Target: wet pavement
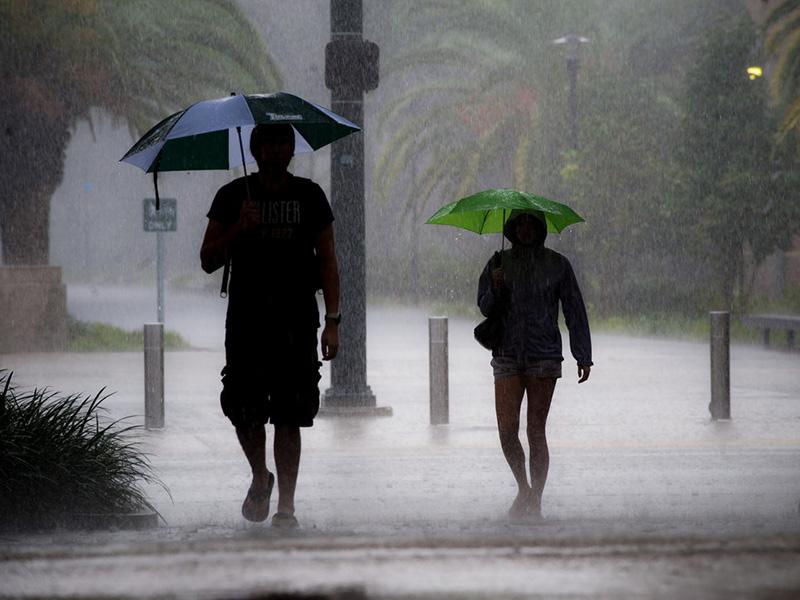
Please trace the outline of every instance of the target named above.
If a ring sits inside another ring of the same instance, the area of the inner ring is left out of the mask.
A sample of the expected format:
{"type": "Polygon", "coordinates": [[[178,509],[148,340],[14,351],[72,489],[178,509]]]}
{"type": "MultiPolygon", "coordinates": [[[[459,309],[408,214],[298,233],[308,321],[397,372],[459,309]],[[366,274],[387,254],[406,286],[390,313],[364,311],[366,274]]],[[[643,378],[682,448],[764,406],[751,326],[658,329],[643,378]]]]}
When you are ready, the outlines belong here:
{"type": "MultiPolygon", "coordinates": [[[[571,359],[557,387],[548,426],[552,460],[541,523],[511,524],[504,516],[516,490],[499,448],[494,420],[489,355],[471,340],[471,319],[450,318],[450,424],[431,427],[428,417],[427,313],[417,309],[372,307],[368,317],[368,381],[380,404],[393,407],[393,417],[365,419],[320,419],[305,435],[296,510],[302,529],[288,533],[244,522],[238,512],[250,479],[234,435],[218,408],[222,312],[217,305],[172,306],[182,319],[181,332],[207,350],[166,353],[166,428],[143,433],[140,439],[173,499],[156,486],[146,490],[167,524],[146,531],[61,532],[0,538],[0,597],[94,597],[98,596],[246,598],[278,591],[326,593],[331,597],[536,597],[540,596],[751,597],[755,595],[788,597],[800,591],[800,353],[742,345],[732,347],[732,421],[716,423],[709,418],[708,345],[699,342],[595,334],[595,367],[588,383],[578,386],[571,359]]],[[[0,357],[0,367],[12,369],[18,386],[47,385],[65,392],[95,392],[104,386],[116,393],[105,403],[113,417],[143,413],[143,361],[141,353],[8,355],[0,357]]],[[[322,389],[330,379],[325,366],[322,389]]]]}

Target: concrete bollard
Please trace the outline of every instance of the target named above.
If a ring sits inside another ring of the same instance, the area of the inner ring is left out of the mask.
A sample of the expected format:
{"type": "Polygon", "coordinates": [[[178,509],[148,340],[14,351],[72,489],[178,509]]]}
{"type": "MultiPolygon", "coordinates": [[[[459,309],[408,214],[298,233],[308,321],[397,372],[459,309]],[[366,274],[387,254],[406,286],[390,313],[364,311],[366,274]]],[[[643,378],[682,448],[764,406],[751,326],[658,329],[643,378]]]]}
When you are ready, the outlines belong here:
{"type": "Polygon", "coordinates": [[[726,311],[711,311],[710,316],[710,352],[711,384],[711,401],[709,405],[709,410],[713,420],[727,420],[731,419],[730,406],[730,313],[726,311]]]}
{"type": "Polygon", "coordinates": [[[449,423],[448,344],[448,317],[429,317],[429,373],[430,395],[430,424],[445,424],[449,423]]]}
{"type": "Polygon", "coordinates": [[[145,388],[145,429],[159,429],[164,427],[164,338],[163,323],[146,323],[144,327],[144,366],[145,388]]]}

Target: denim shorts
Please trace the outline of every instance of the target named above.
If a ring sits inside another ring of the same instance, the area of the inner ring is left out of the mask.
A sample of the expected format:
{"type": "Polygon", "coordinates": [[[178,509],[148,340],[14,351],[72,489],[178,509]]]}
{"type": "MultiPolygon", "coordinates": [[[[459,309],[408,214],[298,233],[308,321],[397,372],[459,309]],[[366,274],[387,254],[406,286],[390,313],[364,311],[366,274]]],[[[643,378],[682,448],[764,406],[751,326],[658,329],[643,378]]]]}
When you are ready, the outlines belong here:
{"type": "Polygon", "coordinates": [[[562,378],[562,365],[561,361],[552,359],[545,359],[525,361],[519,361],[513,357],[495,356],[490,363],[493,368],[495,379],[513,376],[538,377],[541,378],[562,378]]]}

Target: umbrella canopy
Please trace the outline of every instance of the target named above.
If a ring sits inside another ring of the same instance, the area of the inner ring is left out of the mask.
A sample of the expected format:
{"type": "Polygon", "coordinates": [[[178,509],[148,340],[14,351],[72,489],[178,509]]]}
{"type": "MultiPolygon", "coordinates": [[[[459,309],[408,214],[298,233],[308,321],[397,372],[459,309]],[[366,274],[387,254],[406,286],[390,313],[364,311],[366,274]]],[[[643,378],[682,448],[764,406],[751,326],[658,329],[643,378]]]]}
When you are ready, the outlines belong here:
{"type": "Polygon", "coordinates": [[[295,134],[295,153],[311,152],[360,129],[357,125],[323,107],[288,93],[280,92],[269,94],[236,95],[199,102],[164,119],[137,141],[121,160],[137,166],[147,172],[207,170],[224,170],[256,162],[249,151],[249,136],[256,124],[291,124],[295,134]]]}
{"type": "Polygon", "coordinates": [[[479,234],[488,233],[502,233],[504,224],[510,216],[512,210],[530,210],[541,211],[546,221],[549,232],[560,233],[566,226],[585,221],[576,212],[564,204],[536,195],[511,189],[488,189],[443,206],[425,222],[429,224],[439,224],[459,227],[479,234]]]}

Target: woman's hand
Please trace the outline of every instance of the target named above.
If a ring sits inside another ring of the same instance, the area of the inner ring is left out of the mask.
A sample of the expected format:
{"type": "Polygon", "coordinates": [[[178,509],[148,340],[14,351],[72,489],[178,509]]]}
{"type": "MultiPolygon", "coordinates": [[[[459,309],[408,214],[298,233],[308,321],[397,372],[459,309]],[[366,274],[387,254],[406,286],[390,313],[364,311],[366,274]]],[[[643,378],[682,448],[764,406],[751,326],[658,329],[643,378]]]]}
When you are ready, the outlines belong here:
{"type": "Polygon", "coordinates": [[[500,266],[499,268],[493,269],[491,274],[492,278],[492,284],[494,289],[499,289],[505,286],[504,271],[500,266]]]}
{"type": "Polygon", "coordinates": [[[584,382],[588,379],[590,375],[591,367],[587,365],[578,365],[578,374],[579,378],[578,382],[579,384],[584,382]]]}

